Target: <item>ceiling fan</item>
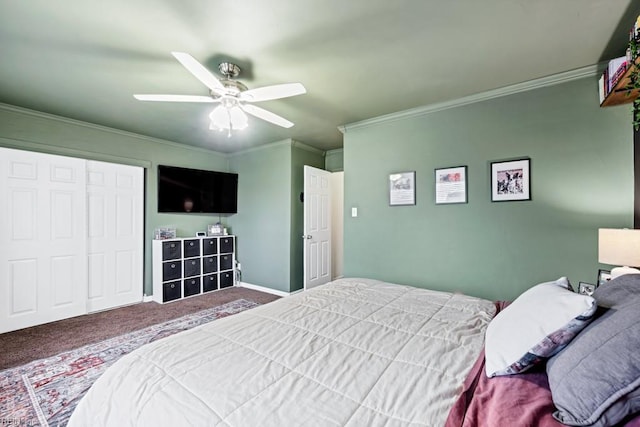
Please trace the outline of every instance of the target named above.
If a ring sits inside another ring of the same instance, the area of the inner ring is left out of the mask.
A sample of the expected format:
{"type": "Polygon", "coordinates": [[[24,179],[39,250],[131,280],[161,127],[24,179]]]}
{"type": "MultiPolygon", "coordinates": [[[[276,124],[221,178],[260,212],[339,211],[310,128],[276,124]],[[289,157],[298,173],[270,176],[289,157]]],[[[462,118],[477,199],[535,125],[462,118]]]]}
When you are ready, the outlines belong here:
{"type": "Polygon", "coordinates": [[[300,83],[292,83],[273,85],[249,90],[244,84],[234,79],[241,71],[238,65],[228,62],[224,62],[219,65],[219,71],[225,78],[219,79],[188,53],[178,52],[171,53],[180,63],[209,89],[209,96],[156,94],[137,94],[133,95],[136,99],[145,101],[186,102],[213,103],[219,104],[210,115],[211,122],[210,129],[227,130],[230,137],[231,131],[245,128],[248,124],[246,113],[274,124],[287,128],[291,128],[294,124],[281,116],[254,105],[252,103],[290,97],[306,93],[305,87],[300,83]]]}

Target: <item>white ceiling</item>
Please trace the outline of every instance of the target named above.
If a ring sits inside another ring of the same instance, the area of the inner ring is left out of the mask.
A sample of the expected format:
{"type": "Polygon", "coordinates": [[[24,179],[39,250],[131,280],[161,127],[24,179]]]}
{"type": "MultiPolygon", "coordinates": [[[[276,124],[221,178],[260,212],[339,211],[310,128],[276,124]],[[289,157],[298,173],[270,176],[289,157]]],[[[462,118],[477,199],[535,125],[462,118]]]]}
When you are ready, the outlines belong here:
{"type": "Polygon", "coordinates": [[[638,0],[180,0],[0,0],[0,102],[227,153],[290,138],[324,150],[342,147],[342,136],[336,127],[369,118],[457,98],[586,66],[624,54],[628,29],[640,11],[638,0]],[[287,82],[302,82],[308,94],[258,104],[296,123],[288,130],[250,117],[250,127],[231,136],[207,129],[211,104],[150,103],[134,100],[133,93],[167,93],[205,95],[209,92],[169,52],[186,51],[215,72],[221,59],[231,59],[244,69],[238,79],[251,88],[287,82]]]}

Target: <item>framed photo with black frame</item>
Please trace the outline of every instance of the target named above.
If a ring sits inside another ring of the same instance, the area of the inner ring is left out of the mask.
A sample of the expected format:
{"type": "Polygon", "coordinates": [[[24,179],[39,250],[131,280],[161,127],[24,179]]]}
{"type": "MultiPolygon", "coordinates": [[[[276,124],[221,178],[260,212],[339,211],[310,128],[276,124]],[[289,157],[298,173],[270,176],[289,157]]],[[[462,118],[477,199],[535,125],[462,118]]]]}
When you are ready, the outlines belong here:
{"type": "Polygon", "coordinates": [[[597,285],[592,284],[584,282],[579,282],[578,293],[591,296],[594,292],[597,286],[597,285]]]}
{"type": "Polygon", "coordinates": [[[467,166],[458,166],[454,167],[435,169],[435,204],[450,204],[467,203],[467,166]]]}
{"type": "Polygon", "coordinates": [[[393,173],[389,175],[389,202],[390,206],[416,205],[415,192],[415,171],[410,172],[393,173]]]}
{"type": "Polygon", "coordinates": [[[599,269],[598,271],[597,286],[600,286],[605,284],[609,281],[611,280],[611,272],[608,270],[599,269]]]}
{"type": "Polygon", "coordinates": [[[496,161],[491,163],[491,198],[492,202],[531,200],[531,182],[530,159],[525,158],[523,159],[504,161],[496,161]]]}

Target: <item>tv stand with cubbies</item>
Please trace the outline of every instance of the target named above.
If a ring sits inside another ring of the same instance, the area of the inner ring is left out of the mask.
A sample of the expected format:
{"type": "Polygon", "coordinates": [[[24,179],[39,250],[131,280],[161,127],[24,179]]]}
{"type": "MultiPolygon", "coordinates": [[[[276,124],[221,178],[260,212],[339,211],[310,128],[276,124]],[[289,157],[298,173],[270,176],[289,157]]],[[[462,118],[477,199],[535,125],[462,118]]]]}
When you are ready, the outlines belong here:
{"type": "Polygon", "coordinates": [[[235,282],[235,236],[225,235],[202,237],[178,238],[163,240],[153,240],[152,255],[153,301],[160,303],[166,303],[233,286],[235,282]]]}

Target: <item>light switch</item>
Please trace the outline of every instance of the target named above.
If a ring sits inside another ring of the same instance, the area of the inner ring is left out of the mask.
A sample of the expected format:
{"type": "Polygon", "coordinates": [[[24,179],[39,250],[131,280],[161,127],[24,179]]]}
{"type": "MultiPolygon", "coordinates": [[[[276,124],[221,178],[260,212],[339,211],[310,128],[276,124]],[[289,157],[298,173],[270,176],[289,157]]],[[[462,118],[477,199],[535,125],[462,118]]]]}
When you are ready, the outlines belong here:
{"type": "Polygon", "coordinates": [[[358,216],[358,208],[356,207],[352,207],[351,212],[351,216],[354,217],[354,218],[358,216]]]}

